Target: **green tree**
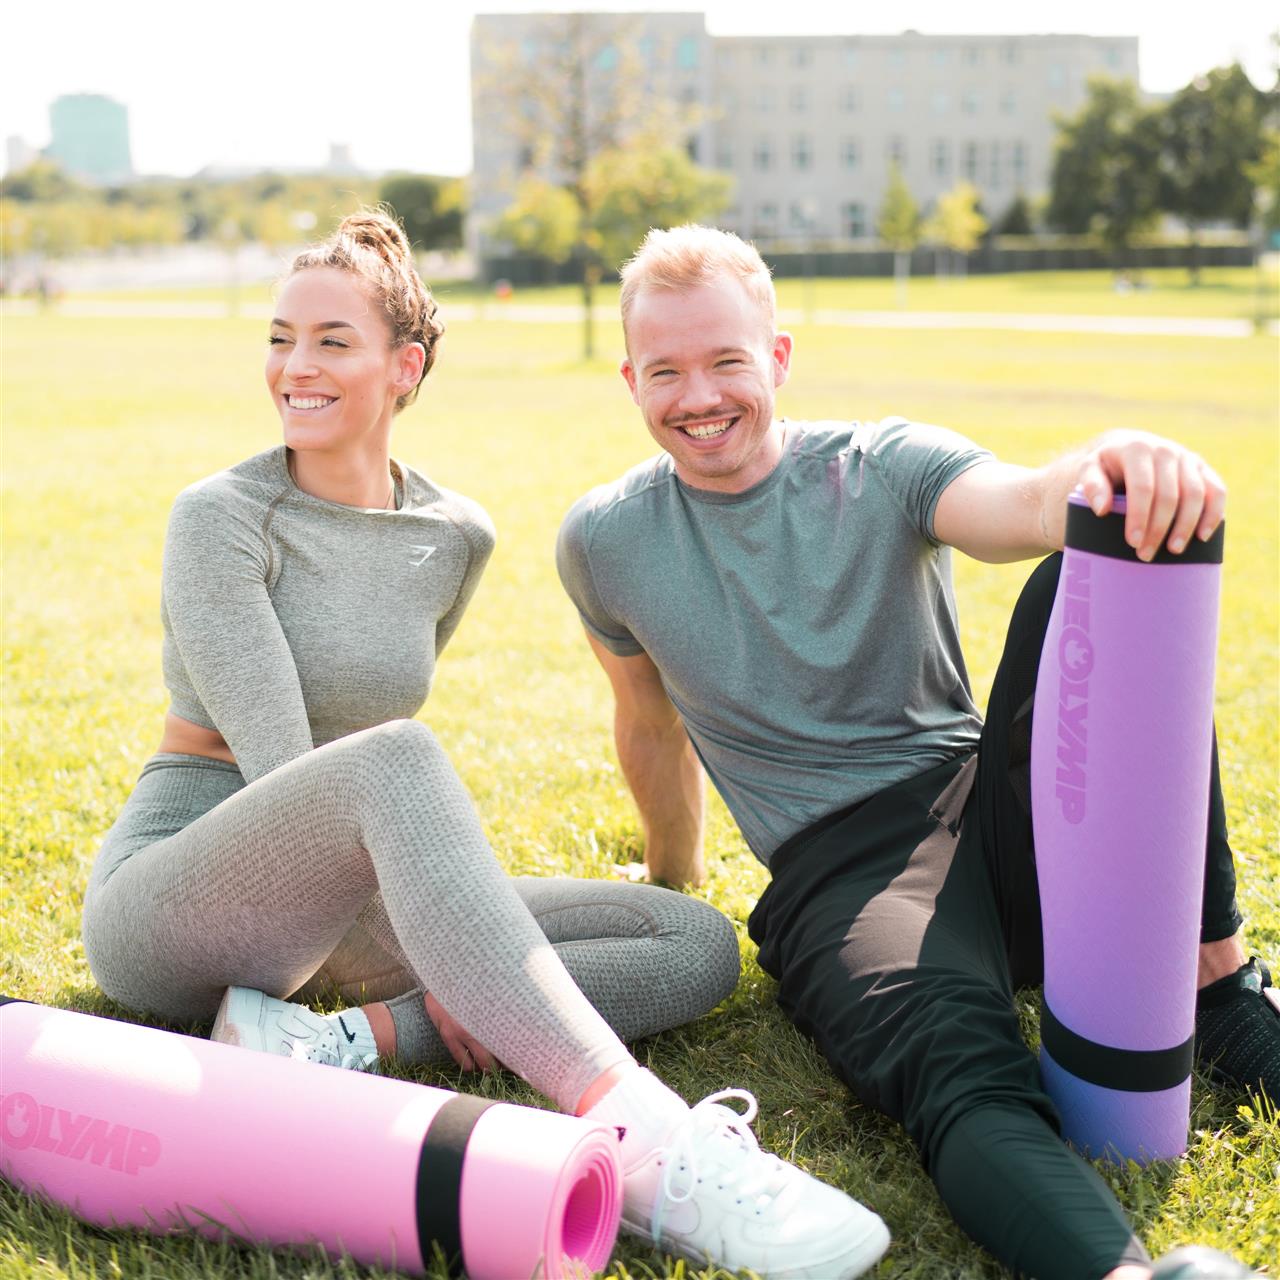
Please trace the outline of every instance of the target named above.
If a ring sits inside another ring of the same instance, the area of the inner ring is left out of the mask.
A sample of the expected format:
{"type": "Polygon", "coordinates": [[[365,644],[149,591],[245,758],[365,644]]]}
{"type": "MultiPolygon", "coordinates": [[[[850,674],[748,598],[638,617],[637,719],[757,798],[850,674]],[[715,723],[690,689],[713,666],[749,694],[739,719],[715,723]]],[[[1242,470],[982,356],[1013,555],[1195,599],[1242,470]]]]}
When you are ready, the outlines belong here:
{"type": "Polygon", "coordinates": [[[1260,158],[1249,169],[1249,175],[1254,185],[1254,201],[1259,223],[1264,231],[1273,236],[1280,232],[1280,131],[1269,130],[1264,135],[1260,158]]]}
{"type": "Polygon", "coordinates": [[[1228,221],[1241,228],[1248,226],[1253,214],[1255,183],[1250,170],[1261,161],[1269,96],[1256,89],[1239,64],[1210,71],[1181,89],[1165,106],[1160,116],[1161,201],[1163,208],[1182,219],[1189,231],[1188,266],[1193,283],[1199,283],[1199,229],[1207,222],[1228,221]]]}
{"type": "Polygon", "coordinates": [[[1003,213],[995,228],[996,235],[1029,236],[1034,233],[1034,222],[1031,204],[1023,191],[1018,191],[1013,200],[1003,213]]]}
{"type": "Polygon", "coordinates": [[[920,242],[922,233],[921,215],[917,204],[909,189],[899,165],[895,162],[890,165],[888,186],[877,216],[877,233],[882,242],[894,252],[894,271],[898,304],[905,305],[911,253],[920,242]]]}
{"type": "Polygon", "coordinates": [[[1076,116],[1058,120],[1059,131],[1051,175],[1051,194],[1046,216],[1051,225],[1070,234],[1096,233],[1111,253],[1118,269],[1133,237],[1157,218],[1160,206],[1160,139],[1159,110],[1141,105],[1133,82],[1095,78],[1090,81],[1087,101],[1076,116]]]}
{"type": "MultiPolygon", "coordinates": [[[[648,73],[632,23],[613,14],[577,13],[560,14],[546,27],[533,54],[515,45],[484,50],[485,68],[477,78],[481,114],[474,126],[481,136],[500,121],[502,131],[514,137],[524,174],[558,187],[571,197],[576,211],[576,234],[570,257],[579,261],[583,314],[583,354],[588,360],[594,356],[594,293],[606,264],[601,255],[597,200],[605,184],[599,176],[596,158],[634,144],[644,135],[681,139],[692,132],[693,113],[656,98],[648,89],[648,73]]],[[[546,196],[538,198],[543,209],[551,206],[546,196]]],[[[527,195],[534,189],[521,185],[527,195]]]]}
{"type": "Polygon", "coordinates": [[[939,198],[936,209],[926,221],[922,229],[925,238],[938,244],[954,256],[960,274],[964,273],[966,256],[977,248],[988,226],[988,221],[979,208],[979,193],[973,184],[963,181],[939,198]]]}
{"type": "Polygon", "coordinates": [[[581,240],[579,205],[572,194],[563,187],[529,173],[520,179],[514,200],[492,228],[493,234],[519,251],[555,264],[567,261],[581,240]]]}
{"type": "Polygon", "coordinates": [[[655,136],[643,136],[626,147],[607,150],[594,157],[585,177],[591,208],[591,246],[604,261],[614,266],[630,256],[649,229],[713,219],[727,205],[733,181],[726,175],[701,169],[689,157],[685,150],[665,145],[655,136]]]}
{"type": "Polygon", "coordinates": [[[451,250],[461,248],[463,240],[464,185],[460,179],[408,173],[395,173],[383,178],[378,192],[379,200],[392,208],[403,224],[410,243],[425,250],[451,250]]]}
{"type": "Polygon", "coordinates": [[[38,159],[23,169],[5,175],[0,181],[0,198],[10,199],[20,203],[51,203],[76,197],[85,193],[85,188],[63,172],[59,166],[49,160],[38,159]]]}

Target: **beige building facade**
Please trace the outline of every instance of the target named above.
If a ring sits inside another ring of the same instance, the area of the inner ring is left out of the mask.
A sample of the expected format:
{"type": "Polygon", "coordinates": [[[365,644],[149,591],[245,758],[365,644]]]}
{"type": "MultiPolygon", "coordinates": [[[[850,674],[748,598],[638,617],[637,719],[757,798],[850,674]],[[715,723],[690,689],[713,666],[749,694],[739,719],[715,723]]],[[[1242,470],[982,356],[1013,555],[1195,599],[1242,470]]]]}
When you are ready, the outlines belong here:
{"type": "MultiPolygon", "coordinates": [[[[677,103],[693,121],[682,140],[699,163],[732,175],[735,192],[719,223],[774,249],[871,243],[892,167],[896,163],[922,210],[963,179],[978,187],[987,217],[997,221],[1019,193],[1034,200],[1048,192],[1055,134],[1054,117],[1079,111],[1093,75],[1138,80],[1138,38],[1056,34],[1000,36],[947,35],[714,37],[707,33],[702,14],[580,15],[594,24],[588,72],[602,95],[625,58],[644,69],[637,81],[651,102],[677,103]]],[[[540,41],[556,38],[565,15],[478,15],[472,33],[474,158],[472,245],[485,248],[484,226],[509,202],[520,172],[538,162],[511,127],[509,106],[480,90],[496,61],[514,58],[531,71],[538,66],[540,41]]]]}

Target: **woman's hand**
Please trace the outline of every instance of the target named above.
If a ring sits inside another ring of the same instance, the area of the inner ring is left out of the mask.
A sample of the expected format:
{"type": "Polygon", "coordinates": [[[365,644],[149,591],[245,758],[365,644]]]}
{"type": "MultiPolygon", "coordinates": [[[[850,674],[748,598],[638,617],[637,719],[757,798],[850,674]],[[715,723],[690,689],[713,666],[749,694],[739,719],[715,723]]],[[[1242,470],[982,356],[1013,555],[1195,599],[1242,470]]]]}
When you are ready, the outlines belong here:
{"type": "Polygon", "coordinates": [[[502,1066],[487,1049],[477,1041],[454,1019],[442,1007],[432,994],[426,993],[424,997],[425,1009],[453,1058],[464,1071],[489,1071],[502,1066]]]}

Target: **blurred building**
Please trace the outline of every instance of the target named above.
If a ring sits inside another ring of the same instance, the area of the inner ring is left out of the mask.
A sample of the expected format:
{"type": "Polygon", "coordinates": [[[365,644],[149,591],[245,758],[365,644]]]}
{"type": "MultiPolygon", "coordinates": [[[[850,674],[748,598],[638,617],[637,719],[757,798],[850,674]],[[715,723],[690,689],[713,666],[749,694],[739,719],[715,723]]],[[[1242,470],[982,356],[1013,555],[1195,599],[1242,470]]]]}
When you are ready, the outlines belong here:
{"type": "Polygon", "coordinates": [[[20,135],[9,135],[6,140],[6,173],[15,173],[25,169],[35,162],[39,157],[39,151],[29,144],[20,135]]]}
{"type": "MultiPolygon", "coordinates": [[[[627,48],[641,50],[646,69],[642,93],[696,109],[703,119],[683,140],[697,161],[733,176],[736,195],[719,223],[766,245],[798,247],[872,240],[892,163],[899,165],[916,201],[925,209],[962,179],[977,186],[988,218],[996,222],[1019,193],[1033,199],[1048,193],[1057,114],[1073,114],[1084,104],[1090,76],[1138,79],[1138,38],[1054,34],[1006,36],[943,35],[712,37],[701,13],[582,15],[602,30],[614,29],[627,48]]],[[[535,162],[514,123],[511,100],[493,88],[495,66],[534,67],[563,29],[564,14],[477,15],[471,37],[474,149],[471,244],[483,248],[483,226],[510,201],[518,175],[535,162]]],[[[604,83],[619,61],[597,38],[587,76],[604,83]]]]}
{"type": "Polygon", "coordinates": [[[127,107],[101,94],[76,94],[59,97],[50,105],[51,142],[45,153],[68,174],[83,181],[101,185],[114,185],[126,182],[133,176],[127,107]]]}

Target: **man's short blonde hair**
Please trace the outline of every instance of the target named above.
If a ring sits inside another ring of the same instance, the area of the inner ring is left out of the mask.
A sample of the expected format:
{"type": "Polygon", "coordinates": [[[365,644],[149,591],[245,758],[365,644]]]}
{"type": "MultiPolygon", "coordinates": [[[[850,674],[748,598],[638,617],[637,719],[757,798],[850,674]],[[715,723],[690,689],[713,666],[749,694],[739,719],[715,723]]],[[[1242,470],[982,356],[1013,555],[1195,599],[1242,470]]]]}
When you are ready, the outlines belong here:
{"type": "Polygon", "coordinates": [[[667,230],[651,228],[635,255],[621,267],[621,315],[625,335],[630,314],[639,293],[646,289],[683,290],[716,283],[727,276],[739,279],[753,299],[758,302],[771,334],[776,322],[776,298],[770,271],[755,247],[731,232],[695,224],[687,224],[667,230]]]}

